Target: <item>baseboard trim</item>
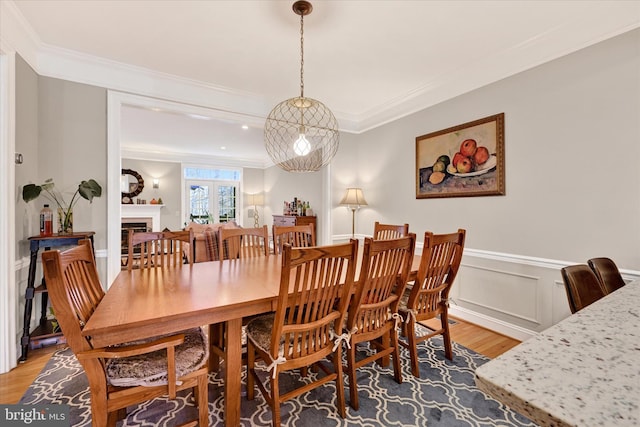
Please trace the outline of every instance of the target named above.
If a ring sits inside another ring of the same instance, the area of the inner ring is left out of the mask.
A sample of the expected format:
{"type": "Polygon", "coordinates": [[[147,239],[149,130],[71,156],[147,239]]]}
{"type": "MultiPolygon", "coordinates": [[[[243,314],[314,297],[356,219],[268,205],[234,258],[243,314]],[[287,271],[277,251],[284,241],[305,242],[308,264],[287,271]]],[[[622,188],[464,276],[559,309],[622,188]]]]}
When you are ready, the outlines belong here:
{"type": "Polygon", "coordinates": [[[517,340],[521,341],[525,341],[530,338],[537,335],[537,332],[526,329],[497,319],[460,307],[452,305],[449,309],[449,313],[450,315],[460,319],[477,325],[517,340]]]}

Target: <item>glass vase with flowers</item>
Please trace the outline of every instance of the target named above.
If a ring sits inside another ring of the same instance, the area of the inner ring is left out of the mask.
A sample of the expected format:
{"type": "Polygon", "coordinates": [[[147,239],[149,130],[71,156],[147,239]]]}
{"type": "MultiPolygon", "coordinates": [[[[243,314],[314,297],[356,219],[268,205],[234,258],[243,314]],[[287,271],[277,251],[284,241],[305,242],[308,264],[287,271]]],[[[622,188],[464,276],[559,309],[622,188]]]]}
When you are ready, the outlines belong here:
{"type": "Polygon", "coordinates": [[[55,186],[53,179],[49,178],[42,185],[30,184],[26,184],[23,188],[22,193],[23,201],[28,202],[34,200],[40,196],[41,194],[56,205],[58,213],[58,221],[59,225],[58,230],[58,234],[69,234],[73,233],[73,207],[82,197],[91,203],[94,197],[100,197],[102,193],[102,188],[94,179],[84,180],[78,185],[69,202],[65,200],[62,194],[55,186]]]}

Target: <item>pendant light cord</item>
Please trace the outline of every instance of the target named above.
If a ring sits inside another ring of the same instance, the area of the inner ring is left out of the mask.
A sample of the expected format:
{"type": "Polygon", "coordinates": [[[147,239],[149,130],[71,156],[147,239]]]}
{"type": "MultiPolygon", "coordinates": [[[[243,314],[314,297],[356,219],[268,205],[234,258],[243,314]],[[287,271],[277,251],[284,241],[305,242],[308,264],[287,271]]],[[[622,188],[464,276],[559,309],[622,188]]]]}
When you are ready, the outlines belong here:
{"type": "Polygon", "coordinates": [[[304,98],[304,54],[304,14],[300,14],[300,47],[301,45],[300,52],[301,59],[300,72],[300,84],[301,98],[304,98]]]}

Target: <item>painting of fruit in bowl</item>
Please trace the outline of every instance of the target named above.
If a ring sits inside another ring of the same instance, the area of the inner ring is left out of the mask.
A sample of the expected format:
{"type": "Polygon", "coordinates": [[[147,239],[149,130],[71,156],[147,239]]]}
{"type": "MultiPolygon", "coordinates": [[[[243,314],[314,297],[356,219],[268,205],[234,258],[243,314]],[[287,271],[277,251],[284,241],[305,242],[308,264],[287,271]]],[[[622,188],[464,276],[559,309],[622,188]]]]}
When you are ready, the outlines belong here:
{"type": "Polygon", "coordinates": [[[504,112],[492,116],[417,137],[416,142],[416,198],[451,197],[497,195],[505,195],[504,150],[504,112]]]}

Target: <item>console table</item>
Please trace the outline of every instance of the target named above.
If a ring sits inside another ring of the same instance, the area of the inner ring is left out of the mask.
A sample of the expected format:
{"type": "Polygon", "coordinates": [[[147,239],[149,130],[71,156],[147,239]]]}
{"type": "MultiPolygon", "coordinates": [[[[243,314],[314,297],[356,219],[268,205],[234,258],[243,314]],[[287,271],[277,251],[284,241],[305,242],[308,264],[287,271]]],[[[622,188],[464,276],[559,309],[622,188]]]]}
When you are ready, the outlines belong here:
{"type": "Polygon", "coordinates": [[[22,362],[26,361],[29,345],[33,341],[38,340],[42,343],[49,341],[56,343],[62,341],[63,335],[61,331],[54,332],[51,321],[47,320],[47,314],[48,294],[45,283],[43,278],[40,286],[35,287],[35,278],[38,254],[41,248],[48,250],[55,247],[70,246],[77,245],[80,240],[90,238],[93,248],[93,237],[96,232],[90,231],[88,232],[75,232],[71,234],[54,234],[50,236],[33,236],[28,238],[30,245],[30,260],[27,285],[25,293],[25,305],[23,322],[23,334],[21,340],[21,356],[18,361],[22,362]],[[42,294],[41,315],[39,325],[31,332],[30,327],[33,304],[33,299],[36,293],[42,294]]]}
{"type": "Polygon", "coordinates": [[[292,226],[301,225],[312,224],[315,230],[317,230],[316,220],[316,216],[305,216],[283,215],[273,215],[273,225],[280,226],[292,226]]]}

